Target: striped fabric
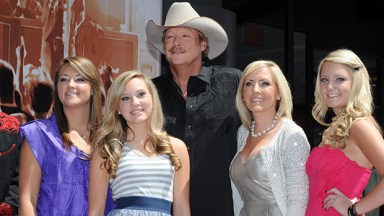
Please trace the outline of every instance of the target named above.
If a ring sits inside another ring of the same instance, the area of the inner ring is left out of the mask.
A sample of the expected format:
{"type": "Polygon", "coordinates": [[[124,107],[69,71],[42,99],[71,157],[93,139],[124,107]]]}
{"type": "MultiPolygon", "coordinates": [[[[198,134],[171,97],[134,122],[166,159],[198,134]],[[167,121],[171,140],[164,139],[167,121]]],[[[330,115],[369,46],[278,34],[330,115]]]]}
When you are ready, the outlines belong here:
{"type": "Polygon", "coordinates": [[[110,180],[113,197],[114,200],[124,197],[140,196],[157,198],[167,200],[171,202],[173,201],[173,185],[174,169],[168,155],[162,155],[150,157],[144,155],[140,152],[130,147],[127,141],[124,145],[124,150],[120,159],[118,168],[116,178],[110,180]]]}

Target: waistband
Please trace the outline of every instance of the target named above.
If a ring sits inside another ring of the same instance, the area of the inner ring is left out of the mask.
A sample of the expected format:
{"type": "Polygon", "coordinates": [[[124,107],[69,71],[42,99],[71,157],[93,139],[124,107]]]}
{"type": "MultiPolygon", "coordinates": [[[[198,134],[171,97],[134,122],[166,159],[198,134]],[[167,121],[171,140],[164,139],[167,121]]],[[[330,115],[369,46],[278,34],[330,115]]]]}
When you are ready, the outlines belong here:
{"type": "Polygon", "coordinates": [[[162,212],[171,215],[171,205],[172,203],[166,200],[162,199],[149,197],[132,196],[130,197],[123,197],[116,200],[117,205],[117,209],[123,209],[127,208],[128,209],[145,210],[162,212]]]}

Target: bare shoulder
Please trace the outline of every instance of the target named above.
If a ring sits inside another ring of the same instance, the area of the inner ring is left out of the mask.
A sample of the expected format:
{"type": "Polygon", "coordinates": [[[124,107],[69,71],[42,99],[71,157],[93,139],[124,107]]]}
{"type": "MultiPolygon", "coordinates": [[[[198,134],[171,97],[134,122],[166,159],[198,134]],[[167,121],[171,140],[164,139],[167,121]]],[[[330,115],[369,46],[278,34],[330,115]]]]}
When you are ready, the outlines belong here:
{"type": "Polygon", "coordinates": [[[375,120],[372,118],[374,117],[369,117],[365,118],[358,118],[353,121],[351,127],[350,131],[352,135],[353,134],[370,133],[379,132],[376,127],[375,124],[375,120]]]}
{"type": "Polygon", "coordinates": [[[184,144],[183,140],[180,139],[172,136],[169,136],[169,139],[173,147],[180,147],[178,148],[182,147],[186,147],[185,142],[184,144]]]}
{"type": "Polygon", "coordinates": [[[355,143],[357,144],[361,147],[363,146],[360,145],[364,143],[365,146],[370,145],[381,142],[382,140],[382,136],[379,130],[376,126],[375,119],[374,121],[373,117],[370,117],[366,118],[359,118],[353,121],[350,129],[349,134],[350,139],[358,141],[355,143]]]}
{"type": "Polygon", "coordinates": [[[170,136],[170,142],[172,145],[172,146],[175,150],[176,152],[176,149],[186,149],[186,145],[182,140],[175,137],[170,136]]]}

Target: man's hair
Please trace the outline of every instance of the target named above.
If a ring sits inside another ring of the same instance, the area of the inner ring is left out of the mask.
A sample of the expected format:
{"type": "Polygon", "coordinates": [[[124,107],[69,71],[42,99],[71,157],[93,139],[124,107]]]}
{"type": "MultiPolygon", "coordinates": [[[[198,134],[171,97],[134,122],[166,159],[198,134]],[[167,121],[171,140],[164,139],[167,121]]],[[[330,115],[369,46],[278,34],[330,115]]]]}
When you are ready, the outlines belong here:
{"type": "Polygon", "coordinates": [[[48,112],[51,108],[53,101],[53,87],[51,83],[45,82],[33,82],[31,86],[30,96],[31,98],[31,106],[32,108],[35,112],[40,114],[48,112]]]}
{"type": "Polygon", "coordinates": [[[0,96],[1,102],[6,103],[13,103],[13,96],[15,88],[14,81],[14,76],[15,76],[13,68],[9,63],[5,61],[0,59],[0,96]]]}

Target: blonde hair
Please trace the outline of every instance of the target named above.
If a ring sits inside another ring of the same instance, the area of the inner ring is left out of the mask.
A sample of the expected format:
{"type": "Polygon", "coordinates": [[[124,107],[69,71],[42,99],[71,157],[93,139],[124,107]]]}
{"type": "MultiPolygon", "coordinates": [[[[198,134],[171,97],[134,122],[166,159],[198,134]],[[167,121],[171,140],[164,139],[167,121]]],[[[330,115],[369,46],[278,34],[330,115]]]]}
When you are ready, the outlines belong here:
{"type": "Polygon", "coordinates": [[[243,73],[239,83],[236,96],[236,106],[240,117],[243,124],[250,130],[250,125],[253,118],[252,114],[247,107],[243,99],[242,91],[244,87],[246,77],[257,69],[262,67],[266,67],[269,71],[273,78],[276,83],[280,96],[280,100],[278,101],[276,109],[277,109],[278,117],[284,117],[292,120],[292,111],[293,107],[291,91],[288,82],[285,77],[279,66],[275,62],[268,60],[259,60],[251,63],[246,67],[243,73]]]}
{"type": "MultiPolygon", "coordinates": [[[[312,115],[317,122],[328,127],[324,132],[323,137],[323,141],[324,143],[334,147],[343,149],[346,145],[344,141],[348,138],[349,131],[354,120],[358,118],[367,118],[372,116],[373,106],[373,101],[370,83],[370,78],[367,70],[360,58],[352,51],[347,49],[337,49],[337,50],[330,52],[319,64],[314,95],[315,97],[315,103],[312,109],[312,115]],[[325,122],[325,118],[329,108],[320,93],[320,79],[322,68],[325,62],[332,62],[345,65],[345,66],[349,67],[349,72],[352,78],[352,85],[347,103],[339,115],[333,117],[331,123],[325,122]]],[[[382,134],[380,126],[374,119],[375,126],[382,134]]]]}
{"type": "Polygon", "coordinates": [[[92,141],[95,130],[95,126],[101,121],[102,115],[102,93],[100,88],[101,84],[101,79],[97,69],[94,65],[89,59],[82,57],[67,57],[61,61],[57,67],[55,72],[54,85],[54,95],[53,99],[54,105],[54,111],[58,127],[63,139],[63,145],[67,150],[68,146],[73,144],[69,136],[69,128],[68,121],[63,109],[63,105],[59,98],[57,88],[58,84],[59,74],[63,66],[68,64],[69,65],[89,82],[92,89],[91,91],[92,93],[90,100],[90,111],[89,122],[86,123],[90,125],[90,141],[92,141]]]}
{"type": "Polygon", "coordinates": [[[121,96],[127,83],[134,78],[142,79],[146,85],[151,96],[152,96],[153,108],[152,112],[148,120],[147,128],[149,137],[145,145],[150,145],[143,147],[148,147],[157,154],[166,154],[169,156],[176,171],[181,168],[181,164],[180,160],[175,153],[170,141],[169,137],[163,129],[164,119],[160,101],[156,88],[150,79],[142,73],[138,71],[128,71],[119,75],[113,82],[108,92],[105,109],[105,115],[95,135],[93,146],[104,160],[101,168],[105,168],[112,178],[116,178],[116,173],[118,168],[118,164],[122,153],[128,130],[131,130],[125,119],[120,115],[118,113],[118,108],[121,96]]]}

